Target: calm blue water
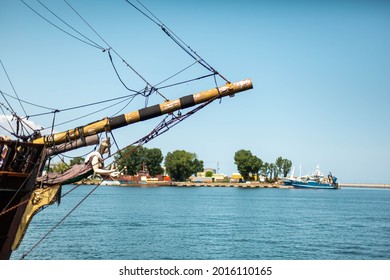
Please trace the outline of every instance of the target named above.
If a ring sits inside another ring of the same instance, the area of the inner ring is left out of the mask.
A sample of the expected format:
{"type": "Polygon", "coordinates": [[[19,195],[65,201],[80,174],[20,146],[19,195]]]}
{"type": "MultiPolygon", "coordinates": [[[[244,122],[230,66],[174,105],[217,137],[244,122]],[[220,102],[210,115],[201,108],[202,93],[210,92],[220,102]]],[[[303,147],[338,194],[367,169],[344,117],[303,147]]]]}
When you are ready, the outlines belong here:
{"type": "MultiPolygon", "coordinates": [[[[101,186],[71,215],[25,258],[28,259],[227,259],[349,259],[390,259],[390,190],[350,188],[338,190],[256,189],[190,187],[186,188],[165,187],[150,188],[101,186]]],[[[91,190],[92,186],[83,186],[63,198],[60,207],[53,205],[38,214],[33,220],[21,246],[13,255],[12,259],[18,259],[25,253],[55,224],[91,190]]],[[[74,186],[63,186],[64,193],[74,186]]]]}

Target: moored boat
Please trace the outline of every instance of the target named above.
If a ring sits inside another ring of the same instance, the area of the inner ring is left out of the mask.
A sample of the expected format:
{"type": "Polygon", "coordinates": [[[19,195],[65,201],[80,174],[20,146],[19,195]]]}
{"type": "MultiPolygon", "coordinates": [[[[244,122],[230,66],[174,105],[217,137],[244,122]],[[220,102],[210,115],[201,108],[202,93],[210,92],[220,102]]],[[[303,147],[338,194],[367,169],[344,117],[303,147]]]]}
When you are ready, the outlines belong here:
{"type": "Polygon", "coordinates": [[[339,189],[340,187],[337,181],[337,177],[335,177],[330,171],[328,176],[324,176],[320,170],[318,165],[316,171],[312,175],[308,175],[295,178],[293,177],[285,178],[281,181],[283,181],[284,185],[291,186],[295,188],[312,189],[339,189]]]}
{"type": "Polygon", "coordinates": [[[340,188],[338,184],[334,181],[335,182],[325,183],[327,182],[321,183],[320,181],[312,180],[305,181],[301,180],[291,180],[291,185],[295,188],[317,189],[338,189],[340,188]]]}

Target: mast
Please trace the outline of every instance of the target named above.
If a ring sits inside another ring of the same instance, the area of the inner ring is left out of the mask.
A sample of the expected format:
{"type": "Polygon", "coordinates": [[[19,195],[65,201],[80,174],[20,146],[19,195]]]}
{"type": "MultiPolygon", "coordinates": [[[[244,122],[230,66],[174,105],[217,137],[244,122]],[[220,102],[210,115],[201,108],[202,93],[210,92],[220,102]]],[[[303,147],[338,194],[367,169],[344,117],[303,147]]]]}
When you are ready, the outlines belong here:
{"type": "Polygon", "coordinates": [[[84,126],[51,135],[40,137],[32,141],[36,144],[57,145],[73,140],[97,134],[102,132],[109,131],[138,122],[150,119],[182,109],[188,108],[211,100],[215,98],[221,98],[227,96],[232,96],[237,93],[248,90],[253,88],[252,82],[249,78],[235,83],[228,83],[224,86],[223,86],[194,94],[185,96],[174,100],[165,102],[157,105],[146,107],[142,109],[110,118],[105,118],[99,121],[94,122],[84,126]]]}

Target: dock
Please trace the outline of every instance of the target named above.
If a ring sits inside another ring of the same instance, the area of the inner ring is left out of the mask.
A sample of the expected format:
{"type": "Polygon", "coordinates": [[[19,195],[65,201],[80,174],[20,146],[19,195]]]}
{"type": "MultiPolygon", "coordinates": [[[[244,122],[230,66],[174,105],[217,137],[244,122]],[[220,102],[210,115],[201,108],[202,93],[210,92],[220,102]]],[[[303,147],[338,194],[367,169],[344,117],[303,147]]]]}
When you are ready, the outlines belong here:
{"type": "Polygon", "coordinates": [[[289,187],[283,185],[272,183],[259,182],[243,183],[237,183],[215,182],[209,183],[187,182],[173,182],[172,181],[171,186],[182,187],[223,187],[230,188],[228,187],[235,188],[287,188],[289,187]]]}
{"type": "Polygon", "coordinates": [[[367,188],[390,188],[390,184],[371,183],[340,183],[338,184],[342,187],[350,187],[367,188]]]}

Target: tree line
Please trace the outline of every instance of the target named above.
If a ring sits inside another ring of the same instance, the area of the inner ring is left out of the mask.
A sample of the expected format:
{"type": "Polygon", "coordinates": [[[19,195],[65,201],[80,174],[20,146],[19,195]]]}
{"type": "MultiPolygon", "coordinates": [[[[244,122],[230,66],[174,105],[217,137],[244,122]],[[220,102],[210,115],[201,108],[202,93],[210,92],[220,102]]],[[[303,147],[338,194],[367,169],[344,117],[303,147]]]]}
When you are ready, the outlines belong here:
{"type": "MultiPolygon", "coordinates": [[[[141,169],[144,163],[147,167],[147,170],[151,176],[163,173],[162,163],[164,158],[160,149],[156,148],[149,149],[141,146],[135,147],[130,146],[121,152],[121,155],[116,155],[115,158],[119,170],[125,170],[125,174],[130,175],[136,175],[141,169]]],[[[175,150],[175,151],[167,153],[164,163],[166,173],[170,176],[172,180],[179,181],[186,181],[192,174],[203,171],[203,161],[197,159],[197,155],[183,150],[175,150]]]]}
{"type": "MultiPolygon", "coordinates": [[[[156,148],[150,149],[141,146],[135,149],[135,147],[129,147],[115,157],[119,170],[126,169],[125,174],[134,175],[140,171],[144,162],[147,167],[149,174],[154,176],[163,172],[161,165],[164,160],[165,172],[175,181],[186,181],[192,175],[204,170],[204,165],[203,161],[198,159],[196,154],[182,150],[177,150],[167,153],[165,160],[160,149],[156,148]]],[[[270,181],[276,181],[281,176],[286,177],[291,170],[292,164],[290,160],[278,157],[274,163],[269,163],[265,162],[253,154],[248,150],[238,150],[233,157],[238,171],[245,180],[258,180],[259,176],[263,176],[270,181]]],[[[211,178],[212,174],[205,174],[211,178]]]]}
{"type": "MultiPolygon", "coordinates": [[[[203,161],[198,159],[196,154],[182,150],[176,150],[172,152],[168,152],[164,159],[161,150],[157,148],[146,148],[142,146],[135,147],[131,145],[115,156],[115,161],[118,169],[123,171],[125,175],[136,175],[142,168],[144,164],[147,168],[147,170],[152,177],[164,173],[162,166],[164,160],[165,172],[175,181],[186,181],[192,175],[204,170],[204,165],[203,161]]],[[[291,169],[293,163],[289,160],[278,157],[274,163],[269,163],[265,162],[253,154],[248,150],[238,150],[233,157],[238,171],[245,181],[250,180],[258,180],[259,176],[263,176],[270,181],[277,180],[279,176],[287,176],[291,169]]],[[[83,162],[84,158],[78,157],[71,160],[70,164],[60,163],[51,171],[58,172],[63,172],[68,167],[83,162]]]]}
{"type": "Polygon", "coordinates": [[[237,169],[244,180],[253,180],[257,179],[260,175],[264,177],[269,181],[276,181],[280,176],[287,177],[287,174],[291,171],[292,163],[290,160],[279,157],[276,159],[275,163],[269,163],[265,162],[256,156],[252,154],[250,150],[240,150],[235,153],[234,159],[237,169]]]}

